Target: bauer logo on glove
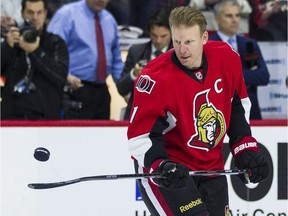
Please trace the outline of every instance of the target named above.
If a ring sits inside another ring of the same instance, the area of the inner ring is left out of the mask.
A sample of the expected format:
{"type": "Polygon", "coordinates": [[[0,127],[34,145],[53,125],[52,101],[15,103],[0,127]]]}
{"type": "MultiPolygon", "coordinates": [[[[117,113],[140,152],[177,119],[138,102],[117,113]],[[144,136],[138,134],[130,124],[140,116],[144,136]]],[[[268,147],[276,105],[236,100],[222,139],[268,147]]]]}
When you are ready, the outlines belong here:
{"type": "Polygon", "coordinates": [[[250,136],[245,136],[238,142],[233,145],[232,144],[231,151],[233,156],[235,160],[235,166],[240,169],[247,169],[251,170],[249,174],[245,176],[244,174],[240,175],[239,176],[242,182],[246,184],[250,182],[252,183],[256,183],[260,182],[268,177],[270,171],[268,162],[265,156],[261,153],[259,151],[256,139],[250,136]]]}

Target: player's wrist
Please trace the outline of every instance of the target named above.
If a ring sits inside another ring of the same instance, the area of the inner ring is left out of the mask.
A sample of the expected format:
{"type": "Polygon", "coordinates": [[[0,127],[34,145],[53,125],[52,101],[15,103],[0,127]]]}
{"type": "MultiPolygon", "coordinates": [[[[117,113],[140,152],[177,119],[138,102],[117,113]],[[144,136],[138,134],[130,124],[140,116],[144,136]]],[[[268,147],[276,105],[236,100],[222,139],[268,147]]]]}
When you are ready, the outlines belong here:
{"type": "Polygon", "coordinates": [[[232,154],[234,158],[238,157],[242,152],[246,151],[250,151],[257,152],[259,151],[258,147],[258,143],[256,139],[254,137],[250,136],[245,136],[236,143],[232,145],[230,149],[232,154]]]}
{"type": "Polygon", "coordinates": [[[149,170],[149,173],[152,173],[159,169],[160,166],[168,160],[162,159],[157,159],[151,166],[149,170]]]}

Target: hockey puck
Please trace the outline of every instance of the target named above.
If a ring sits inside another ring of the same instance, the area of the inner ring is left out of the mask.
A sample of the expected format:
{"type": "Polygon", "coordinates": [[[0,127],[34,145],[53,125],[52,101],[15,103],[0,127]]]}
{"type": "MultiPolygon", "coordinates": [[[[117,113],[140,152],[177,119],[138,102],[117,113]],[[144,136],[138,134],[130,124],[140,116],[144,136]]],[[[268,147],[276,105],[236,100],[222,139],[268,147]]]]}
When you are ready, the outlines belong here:
{"type": "Polygon", "coordinates": [[[41,147],[39,147],[35,149],[34,153],[34,157],[36,160],[44,162],[48,160],[50,156],[50,154],[49,150],[45,149],[47,148],[41,147]]]}

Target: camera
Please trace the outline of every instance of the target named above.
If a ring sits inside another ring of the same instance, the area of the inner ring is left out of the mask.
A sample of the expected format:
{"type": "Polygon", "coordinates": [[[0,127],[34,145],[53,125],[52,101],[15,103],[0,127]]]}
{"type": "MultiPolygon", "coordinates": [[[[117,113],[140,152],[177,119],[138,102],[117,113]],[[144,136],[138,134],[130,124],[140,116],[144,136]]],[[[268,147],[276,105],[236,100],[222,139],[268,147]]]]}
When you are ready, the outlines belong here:
{"type": "Polygon", "coordinates": [[[36,41],[37,37],[39,34],[37,30],[31,26],[32,24],[32,22],[28,19],[24,21],[24,25],[23,26],[20,30],[20,35],[22,35],[25,42],[30,43],[34,43],[36,41]]]}
{"type": "Polygon", "coordinates": [[[148,63],[147,60],[143,59],[138,62],[139,66],[144,68],[147,64],[148,63]]]}
{"type": "Polygon", "coordinates": [[[82,108],[82,102],[74,100],[72,96],[72,94],[73,90],[66,84],[63,89],[62,102],[64,113],[67,112],[80,112],[82,108]]]}
{"type": "Polygon", "coordinates": [[[80,112],[82,108],[82,102],[74,101],[66,99],[64,99],[63,102],[63,106],[64,112],[69,110],[70,111],[76,112],[80,112]]]}
{"type": "Polygon", "coordinates": [[[31,92],[36,90],[36,87],[34,83],[26,76],[22,79],[14,86],[13,93],[16,94],[20,95],[21,94],[25,94],[23,93],[29,94],[31,92]]]}

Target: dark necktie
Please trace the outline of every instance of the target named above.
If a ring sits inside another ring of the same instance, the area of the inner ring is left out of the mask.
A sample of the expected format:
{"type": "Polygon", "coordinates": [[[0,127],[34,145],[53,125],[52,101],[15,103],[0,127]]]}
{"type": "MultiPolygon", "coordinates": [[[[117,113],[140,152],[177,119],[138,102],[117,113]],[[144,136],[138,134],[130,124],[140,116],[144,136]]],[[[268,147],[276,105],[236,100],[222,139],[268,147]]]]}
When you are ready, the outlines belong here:
{"type": "Polygon", "coordinates": [[[98,56],[97,73],[97,80],[100,82],[104,82],[106,79],[106,60],[104,43],[102,30],[100,24],[98,15],[96,15],[95,18],[96,35],[97,41],[97,50],[98,56]]]}
{"type": "Polygon", "coordinates": [[[154,53],[155,56],[157,57],[162,54],[162,51],[156,50],[154,53]]]}

